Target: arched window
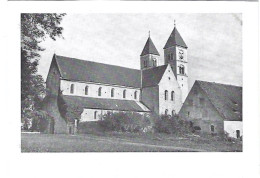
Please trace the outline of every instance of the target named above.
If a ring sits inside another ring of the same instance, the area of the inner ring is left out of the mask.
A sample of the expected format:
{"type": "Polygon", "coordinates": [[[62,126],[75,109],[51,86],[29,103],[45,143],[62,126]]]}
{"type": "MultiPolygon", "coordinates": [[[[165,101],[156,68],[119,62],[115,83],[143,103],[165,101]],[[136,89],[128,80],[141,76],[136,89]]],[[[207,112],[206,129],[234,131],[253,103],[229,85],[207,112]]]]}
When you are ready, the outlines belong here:
{"type": "Polygon", "coordinates": [[[165,115],[168,115],[168,109],[165,110],[165,115]]]}
{"type": "Polygon", "coordinates": [[[168,54],[168,61],[172,60],[171,59],[171,54],[168,54]]]}
{"type": "Polygon", "coordinates": [[[114,97],[114,88],[112,88],[111,91],[111,97],[114,97]]]}
{"type": "Polygon", "coordinates": [[[181,74],[185,74],[185,69],[183,65],[180,65],[179,68],[179,73],[181,74]]]}
{"type": "Polygon", "coordinates": [[[170,60],[173,60],[173,53],[171,53],[170,56],[170,60]]]}
{"type": "Polygon", "coordinates": [[[95,111],[94,114],[94,119],[97,119],[97,111],[95,111]]]}
{"type": "Polygon", "coordinates": [[[101,96],[102,88],[103,87],[99,87],[98,92],[98,96],[101,96]]]}
{"type": "Polygon", "coordinates": [[[126,90],[124,90],[123,93],[123,98],[126,98],[126,90]]]}
{"type": "Polygon", "coordinates": [[[74,84],[71,84],[70,89],[70,93],[73,94],[74,92],[74,84]]]}
{"type": "Polygon", "coordinates": [[[165,90],[165,100],[168,100],[168,92],[169,91],[165,90]]]}
{"type": "Polygon", "coordinates": [[[157,67],[155,66],[157,66],[157,63],[156,59],[153,59],[153,66],[157,67]]]}
{"type": "Polygon", "coordinates": [[[134,94],[134,99],[137,99],[137,91],[135,91],[134,94]]]}
{"type": "Polygon", "coordinates": [[[147,61],[144,61],[144,67],[147,67],[147,61]]]}
{"type": "Polygon", "coordinates": [[[176,115],[175,114],[175,110],[172,110],[172,116],[176,115]]]}
{"type": "Polygon", "coordinates": [[[85,95],[88,95],[88,86],[86,86],[85,89],[85,95]]]}
{"type": "Polygon", "coordinates": [[[171,101],[175,101],[175,94],[173,90],[171,93],[171,101]]]}

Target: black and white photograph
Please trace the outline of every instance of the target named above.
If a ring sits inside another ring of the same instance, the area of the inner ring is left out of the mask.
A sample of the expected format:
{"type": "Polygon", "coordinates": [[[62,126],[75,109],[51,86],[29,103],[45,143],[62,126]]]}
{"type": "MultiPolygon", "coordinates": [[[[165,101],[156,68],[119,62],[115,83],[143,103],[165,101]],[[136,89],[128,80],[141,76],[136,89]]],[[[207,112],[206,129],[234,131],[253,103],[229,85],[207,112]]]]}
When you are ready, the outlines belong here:
{"type": "Polygon", "coordinates": [[[28,152],[242,152],[243,134],[242,89],[243,91],[242,70],[242,14],[236,13],[220,14],[95,14],[21,13],[21,152],[28,152]]]}

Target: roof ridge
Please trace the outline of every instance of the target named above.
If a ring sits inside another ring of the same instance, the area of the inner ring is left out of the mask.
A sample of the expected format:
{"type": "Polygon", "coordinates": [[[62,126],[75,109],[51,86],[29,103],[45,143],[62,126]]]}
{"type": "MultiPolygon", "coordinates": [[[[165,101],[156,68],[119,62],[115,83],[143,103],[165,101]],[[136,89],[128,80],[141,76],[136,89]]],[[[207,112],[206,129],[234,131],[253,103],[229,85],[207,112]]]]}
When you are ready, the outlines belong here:
{"type": "Polygon", "coordinates": [[[82,61],[85,62],[85,61],[88,62],[99,64],[111,66],[123,68],[128,69],[142,71],[140,69],[136,69],[122,66],[115,65],[103,63],[94,61],[80,59],[71,57],[63,56],[55,54],[55,56],[64,58],[68,58],[74,60],[82,61]]]}
{"type": "Polygon", "coordinates": [[[228,86],[235,87],[242,88],[244,87],[236,85],[230,84],[225,84],[216,82],[206,81],[201,80],[197,80],[195,81],[206,83],[216,84],[219,85],[228,86]]]}

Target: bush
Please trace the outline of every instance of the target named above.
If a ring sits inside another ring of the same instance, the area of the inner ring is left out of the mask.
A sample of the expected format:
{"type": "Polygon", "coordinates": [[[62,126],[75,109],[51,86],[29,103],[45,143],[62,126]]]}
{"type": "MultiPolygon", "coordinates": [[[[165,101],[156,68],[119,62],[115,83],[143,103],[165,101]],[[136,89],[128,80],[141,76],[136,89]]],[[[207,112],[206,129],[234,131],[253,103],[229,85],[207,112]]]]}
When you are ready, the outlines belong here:
{"type": "Polygon", "coordinates": [[[182,120],[177,116],[179,115],[171,116],[165,115],[161,115],[155,122],[154,128],[156,132],[160,133],[173,134],[183,134],[190,133],[192,130],[188,121],[182,120]]]}
{"type": "Polygon", "coordinates": [[[102,119],[99,122],[98,120],[98,124],[105,130],[103,131],[112,131],[131,132],[148,132],[152,130],[152,119],[151,115],[147,114],[141,115],[143,114],[122,112],[114,113],[108,112],[107,114],[103,115],[102,119]]]}

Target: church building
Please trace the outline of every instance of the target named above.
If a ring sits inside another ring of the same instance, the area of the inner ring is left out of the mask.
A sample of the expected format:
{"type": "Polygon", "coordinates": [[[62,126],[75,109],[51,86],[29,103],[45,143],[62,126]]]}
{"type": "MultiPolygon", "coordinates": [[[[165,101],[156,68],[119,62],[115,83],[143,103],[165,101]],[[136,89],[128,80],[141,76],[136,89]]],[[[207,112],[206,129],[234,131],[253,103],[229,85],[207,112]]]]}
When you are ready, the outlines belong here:
{"type": "Polygon", "coordinates": [[[66,57],[54,54],[46,81],[47,96],[51,96],[45,105],[45,109],[54,119],[50,132],[57,133],[71,133],[72,124],[65,120],[60,112],[58,105],[59,96],[61,97],[68,107],[75,107],[84,108],[80,118],[71,118],[74,119],[79,119],[80,122],[93,121],[99,120],[102,116],[108,112],[136,112],[142,114],[153,112],[159,115],[165,114],[168,115],[173,115],[179,112],[188,94],[188,69],[187,46],[176,27],[174,27],[164,47],[164,55],[160,55],[151,38],[150,34],[145,44],[140,56],[140,70],[105,64],[84,60],[77,59],[70,57],[66,57]]]}

